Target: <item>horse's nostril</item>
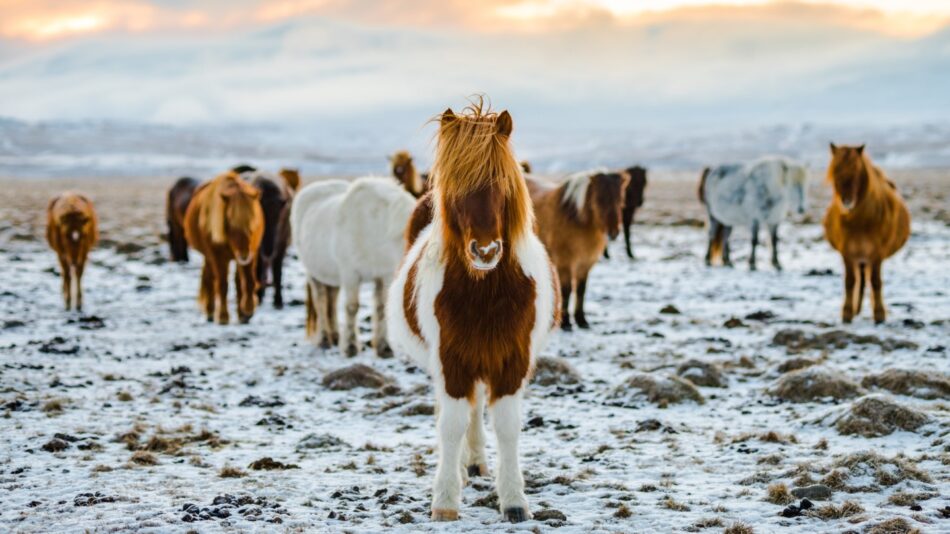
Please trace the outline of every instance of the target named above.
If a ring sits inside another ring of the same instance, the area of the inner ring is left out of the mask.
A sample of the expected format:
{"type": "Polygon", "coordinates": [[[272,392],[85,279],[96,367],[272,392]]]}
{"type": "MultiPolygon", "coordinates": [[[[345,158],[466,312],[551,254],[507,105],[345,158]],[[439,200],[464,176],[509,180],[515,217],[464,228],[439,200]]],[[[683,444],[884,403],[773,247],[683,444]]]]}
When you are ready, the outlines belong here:
{"type": "Polygon", "coordinates": [[[477,243],[475,240],[471,240],[470,243],[470,251],[473,256],[477,257],[480,255],[478,249],[477,243]]]}

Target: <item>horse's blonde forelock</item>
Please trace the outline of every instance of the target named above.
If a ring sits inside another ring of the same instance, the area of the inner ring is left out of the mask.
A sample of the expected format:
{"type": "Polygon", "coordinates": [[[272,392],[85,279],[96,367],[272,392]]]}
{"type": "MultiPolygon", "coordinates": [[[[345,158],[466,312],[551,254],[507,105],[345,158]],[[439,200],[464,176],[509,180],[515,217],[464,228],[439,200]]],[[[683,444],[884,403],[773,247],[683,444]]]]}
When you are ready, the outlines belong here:
{"type": "Polygon", "coordinates": [[[216,244],[224,244],[227,240],[227,228],[229,224],[241,228],[250,228],[256,220],[253,203],[257,202],[254,188],[243,180],[236,173],[229,171],[213,179],[208,188],[207,196],[203,204],[199,224],[206,233],[210,234],[212,242],[216,244]],[[231,201],[227,202],[222,198],[221,193],[226,187],[238,187],[239,194],[233,196],[231,201]]]}
{"type": "Polygon", "coordinates": [[[439,197],[451,199],[460,197],[488,187],[499,187],[508,200],[508,228],[513,238],[520,238],[524,230],[533,226],[533,212],[531,208],[530,199],[521,168],[511,146],[509,136],[498,132],[497,120],[501,115],[493,111],[480,95],[458,114],[444,121],[443,114],[432,119],[440,122],[437,138],[436,156],[432,169],[433,187],[439,197]]]}

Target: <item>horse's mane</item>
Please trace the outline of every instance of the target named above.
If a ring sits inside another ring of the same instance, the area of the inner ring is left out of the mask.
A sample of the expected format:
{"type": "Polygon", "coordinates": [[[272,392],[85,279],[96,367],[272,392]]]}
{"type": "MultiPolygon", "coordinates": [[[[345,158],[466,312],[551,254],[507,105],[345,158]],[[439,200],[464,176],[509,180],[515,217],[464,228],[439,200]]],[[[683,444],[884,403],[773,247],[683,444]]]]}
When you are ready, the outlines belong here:
{"type": "Polygon", "coordinates": [[[254,218],[255,212],[253,206],[259,195],[258,191],[239,177],[237,173],[229,171],[213,179],[209,184],[207,194],[204,200],[200,221],[203,230],[211,235],[212,243],[223,244],[227,241],[226,229],[228,225],[240,228],[250,228],[254,218]],[[230,200],[226,202],[221,193],[230,194],[230,200]]]}
{"type": "Polygon", "coordinates": [[[567,215],[573,219],[578,220],[583,220],[583,216],[585,205],[587,201],[587,195],[592,176],[599,174],[604,174],[608,172],[606,168],[596,168],[569,174],[558,188],[561,206],[567,215]]]}
{"type": "Polygon", "coordinates": [[[439,200],[456,199],[476,191],[491,187],[500,187],[507,200],[507,214],[506,229],[509,239],[516,240],[533,226],[533,213],[527,188],[522,171],[510,144],[511,119],[507,112],[498,113],[491,111],[482,98],[478,98],[457,115],[449,110],[441,116],[440,126],[437,138],[437,148],[430,179],[439,200]],[[507,122],[508,133],[499,132],[499,118],[507,122]]]}

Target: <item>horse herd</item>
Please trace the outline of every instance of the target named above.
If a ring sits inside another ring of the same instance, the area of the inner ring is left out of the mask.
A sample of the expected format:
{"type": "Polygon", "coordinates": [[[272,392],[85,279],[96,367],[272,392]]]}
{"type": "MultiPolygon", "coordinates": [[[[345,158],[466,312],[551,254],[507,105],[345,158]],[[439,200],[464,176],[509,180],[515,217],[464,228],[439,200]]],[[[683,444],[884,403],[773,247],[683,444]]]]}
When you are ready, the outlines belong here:
{"type": "MultiPolygon", "coordinates": [[[[431,173],[418,173],[408,152],[399,152],[390,159],[393,177],[319,181],[302,188],[298,171],[285,168],[275,177],[241,165],[203,184],[183,177],[169,190],[167,202],[168,239],[174,261],[187,261],[189,246],[204,256],[198,301],[208,320],[229,323],[227,304],[229,265],[234,261],[238,320],[249,322],[266,286],[274,289],[274,307],[282,307],[281,266],[291,239],[306,272],[306,333],[322,348],[337,345],[351,357],[360,351],[356,322],[360,283],[372,282],[374,290],[372,346],[379,356],[388,357],[395,351],[411,356],[432,375],[436,393],[439,463],[436,471],[431,511],[433,520],[457,520],[464,477],[488,475],[482,416],[488,406],[499,446],[496,481],[501,513],[513,523],[530,518],[517,451],[522,391],[535,359],[553,328],[572,329],[569,301],[574,294],[573,325],[589,328],[583,308],[588,275],[612,239],[624,232],[627,254],[633,258],[629,229],[635,210],[642,205],[647,171],[640,166],[618,171],[599,169],[573,174],[557,184],[531,174],[529,164],[516,161],[510,141],[513,123],[509,112],[494,113],[478,101],[457,114],[450,109],[440,115],[435,157],[431,173]],[[338,333],[337,301],[342,287],[344,298],[343,334],[338,333]]],[[[845,260],[845,298],[841,319],[848,323],[859,312],[866,278],[871,278],[874,321],[884,321],[880,262],[895,253],[909,237],[909,214],[896,188],[870,160],[862,147],[832,146],[828,176],[835,192],[824,221],[827,239],[845,260]]],[[[702,173],[698,195],[708,211],[708,264],[718,257],[731,266],[728,241],[732,226],[748,226],[752,231],[751,270],[756,268],[755,250],[760,226],[768,227],[772,244],[772,264],[779,270],[777,226],[791,210],[806,210],[806,171],[802,166],[783,158],[768,158],[706,169],[702,173]]],[[[97,218],[92,202],[81,194],[65,193],[50,201],[47,239],[60,258],[66,308],[81,309],[83,264],[97,237],[97,218]]]]}

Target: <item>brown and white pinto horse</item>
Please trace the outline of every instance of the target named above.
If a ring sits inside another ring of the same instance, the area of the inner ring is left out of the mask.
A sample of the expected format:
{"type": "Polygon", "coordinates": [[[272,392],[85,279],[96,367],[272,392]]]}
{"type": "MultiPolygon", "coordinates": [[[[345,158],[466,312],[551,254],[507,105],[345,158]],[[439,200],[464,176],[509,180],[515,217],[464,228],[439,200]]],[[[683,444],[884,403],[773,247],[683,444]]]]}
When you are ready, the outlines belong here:
{"type": "Polygon", "coordinates": [[[233,172],[227,172],[200,186],[195,193],[185,215],[185,236],[191,246],[204,256],[198,303],[204,310],[209,322],[215,320],[220,324],[227,324],[229,320],[227,303],[229,265],[232,260],[236,261],[235,279],[239,321],[246,324],[253,315],[257,302],[257,279],[255,272],[257,256],[264,230],[264,218],[258,198],[261,193],[233,172]]]}
{"type": "Polygon", "coordinates": [[[847,324],[860,313],[866,280],[869,273],[874,323],[882,323],[886,317],[882,291],[881,267],[883,260],[895,254],[907,241],[910,233],[910,213],[895,186],[864,152],[864,145],[838,147],[832,143],[828,178],[834,189],[833,197],[823,221],[826,239],[842,256],[844,267],[844,303],[842,309],[842,320],[847,324]]]}
{"type": "Polygon", "coordinates": [[[98,240],[98,222],[96,212],[92,201],[82,194],[66,192],[52,199],[48,205],[47,214],[47,239],[50,246],[56,253],[60,264],[63,283],[62,292],[66,310],[75,309],[82,310],[82,287],[81,282],[88,253],[98,240]]]}
{"type": "Polygon", "coordinates": [[[171,261],[183,263],[188,263],[188,246],[184,232],[184,215],[195,191],[198,186],[198,181],[190,177],[180,177],[168,191],[166,205],[166,219],[168,230],[168,238],[171,261]]]}
{"type": "Polygon", "coordinates": [[[487,474],[482,417],[487,399],[498,442],[497,491],[502,514],[513,523],[530,518],[518,456],[518,440],[521,427],[521,395],[534,360],[557,321],[556,279],[543,245],[532,231],[534,217],[526,187],[509,142],[513,122],[508,112],[486,112],[478,102],[458,116],[449,109],[441,115],[431,202],[417,204],[417,210],[433,210],[433,219],[412,244],[391,287],[387,307],[390,341],[397,350],[409,354],[433,376],[437,399],[437,428],[439,439],[439,461],[433,489],[432,518],[439,521],[458,519],[463,472],[473,476],[487,474]]]}
{"type": "Polygon", "coordinates": [[[421,196],[424,192],[424,185],[423,180],[415,168],[412,157],[408,151],[398,151],[394,155],[389,157],[392,174],[403,186],[412,195],[417,198],[421,196]]]}
{"type": "Polygon", "coordinates": [[[626,172],[586,171],[569,176],[560,186],[528,177],[527,182],[537,215],[538,233],[556,267],[561,287],[561,327],[565,330],[572,330],[568,309],[572,288],[575,294],[575,321],[580,328],[589,328],[584,309],[584,300],[588,275],[593,265],[598,261],[606,246],[608,237],[612,240],[619,234],[621,225],[621,212],[624,202],[624,194],[629,177],[626,172]]]}

